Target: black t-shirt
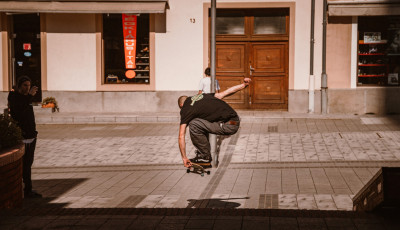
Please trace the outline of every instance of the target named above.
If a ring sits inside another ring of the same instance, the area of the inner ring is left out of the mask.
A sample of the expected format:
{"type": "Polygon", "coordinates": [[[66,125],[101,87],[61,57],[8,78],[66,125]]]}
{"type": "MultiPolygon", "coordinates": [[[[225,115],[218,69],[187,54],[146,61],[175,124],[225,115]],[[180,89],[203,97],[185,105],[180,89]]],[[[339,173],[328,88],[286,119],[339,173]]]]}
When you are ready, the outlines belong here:
{"type": "Polygon", "coordinates": [[[237,116],[237,113],[225,102],[215,97],[213,93],[209,94],[202,94],[193,96],[186,99],[180,112],[181,120],[180,124],[188,124],[192,119],[199,118],[212,122],[222,121],[225,122],[237,116]]]}
{"type": "Polygon", "coordinates": [[[22,136],[26,139],[35,138],[37,135],[35,119],[32,103],[33,96],[29,95],[23,95],[18,92],[12,91],[9,94],[8,99],[10,110],[11,117],[18,122],[18,126],[22,129],[22,136]]]}

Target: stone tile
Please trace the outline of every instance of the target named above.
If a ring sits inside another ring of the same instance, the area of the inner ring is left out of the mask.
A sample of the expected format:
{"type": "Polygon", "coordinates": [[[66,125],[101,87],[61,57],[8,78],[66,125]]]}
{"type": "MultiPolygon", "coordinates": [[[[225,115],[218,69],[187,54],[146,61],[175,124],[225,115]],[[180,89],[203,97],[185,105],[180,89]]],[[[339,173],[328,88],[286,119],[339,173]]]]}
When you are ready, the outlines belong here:
{"type": "Polygon", "coordinates": [[[91,124],[95,122],[95,117],[93,116],[77,116],[73,117],[73,120],[74,124],[91,124]]]}
{"type": "Polygon", "coordinates": [[[95,116],[94,118],[94,122],[97,123],[115,123],[116,119],[115,116],[105,117],[107,116],[95,116]]]}
{"type": "Polygon", "coordinates": [[[314,196],[317,206],[319,210],[337,210],[337,208],[335,204],[331,195],[325,194],[315,194],[314,196]]]}
{"type": "Polygon", "coordinates": [[[298,223],[296,218],[282,217],[270,217],[270,224],[271,230],[280,229],[294,229],[292,230],[298,229],[298,223]]]}
{"type": "Polygon", "coordinates": [[[57,124],[72,124],[74,123],[73,118],[74,117],[67,117],[57,116],[53,116],[52,119],[52,123],[57,124]]]}
{"type": "Polygon", "coordinates": [[[190,218],[185,227],[185,229],[212,229],[214,225],[215,219],[196,219],[190,218]]]}
{"type": "Polygon", "coordinates": [[[241,228],[242,221],[240,217],[240,219],[218,219],[218,217],[215,221],[213,229],[218,230],[230,229],[235,230],[240,230],[241,228]]]}
{"type": "Polygon", "coordinates": [[[36,116],[35,118],[36,124],[49,124],[53,123],[53,120],[51,116],[36,116]]]}
{"type": "Polygon", "coordinates": [[[164,216],[138,216],[137,219],[134,220],[128,228],[129,229],[154,229],[158,226],[161,221],[163,217],[164,216]]]}
{"type": "Polygon", "coordinates": [[[314,195],[310,194],[299,194],[297,195],[297,199],[298,209],[301,209],[314,210],[319,209],[318,208],[315,201],[314,195]]]}
{"type": "Polygon", "coordinates": [[[57,216],[34,216],[28,220],[21,223],[17,225],[17,229],[42,229],[44,228],[50,223],[56,219],[57,219],[57,216]]]}
{"type": "Polygon", "coordinates": [[[320,218],[312,218],[302,217],[298,217],[297,219],[299,227],[300,230],[305,229],[327,229],[324,219],[320,218]]]}
{"type": "Polygon", "coordinates": [[[349,195],[332,195],[332,197],[338,210],[344,210],[351,211],[353,208],[353,202],[349,195]]]}
{"type": "Polygon", "coordinates": [[[244,230],[248,230],[246,229],[253,230],[268,230],[269,228],[269,217],[261,217],[245,216],[244,218],[243,216],[242,229],[244,230]]]}
{"type": "Polygon", "coordinates": [[[138,116],[137,118],[137,122],[141,122],[148,123],[146,122],[150,123],[154,123],[157,122],[157,116],[138,116]]]}
{"type": "Polygon", "coordinates": [[[174,116],[158,116],[157,118],[157,122],[162,122],[175,123],[180,121],[180,117],[174,116]]]}
{"type": "Polygon", "coordinates": [[[353,221],[349,218],[325,218],[326,225],[327,225],[329,229],[333,228],[334,227],[353,228],[355,227],[353,221]]]}
{"type": "Polygon", "coordinates": [[[162,219],[161,224],[186,224],[188,221],[190,217],[191,216],[166,216],[162,219]]]}

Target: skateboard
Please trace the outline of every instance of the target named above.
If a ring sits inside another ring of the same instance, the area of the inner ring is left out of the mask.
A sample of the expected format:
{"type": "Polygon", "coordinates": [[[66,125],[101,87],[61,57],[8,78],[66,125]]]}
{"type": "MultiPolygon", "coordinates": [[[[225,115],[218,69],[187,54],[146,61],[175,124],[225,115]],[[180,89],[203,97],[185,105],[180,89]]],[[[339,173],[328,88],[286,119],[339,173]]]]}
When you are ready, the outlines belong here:
{"type": "MultiPolygon", "coordinates": [[[[206,168],[198,164],[194,163],[192,163],[192,167],[191,165],[187,170],[187,173],[194,172],[194,173],[198,173],[202,176],[204,176],[204,173],[207,173],[205,174],[210,175],[211,172],[210,171],[205,169],[206,168]]],[[[211,164],[210,165],[211,167],[211,164]]]]}

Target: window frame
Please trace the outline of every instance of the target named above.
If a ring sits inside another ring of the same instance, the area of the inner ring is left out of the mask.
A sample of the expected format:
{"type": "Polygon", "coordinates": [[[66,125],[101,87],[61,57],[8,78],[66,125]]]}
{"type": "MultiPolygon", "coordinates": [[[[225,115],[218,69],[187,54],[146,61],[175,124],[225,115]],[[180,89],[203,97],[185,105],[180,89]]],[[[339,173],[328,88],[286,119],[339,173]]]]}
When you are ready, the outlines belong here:
{"type": "Polygon", "coordinates": [[[149,76],[149,84],[145,84],[141,83],[137,84],[132,83],[120,84],[110,84],[105,82],[105,74],[104,51],[103,28],[103,14],[96,14],[96,68],[97,72],[96,81],[96,91],[155,91],[155,41],[155,14],[149,14],[149,50],[150,48],[149,57],[149,65],[150,69],[149,76]]]}

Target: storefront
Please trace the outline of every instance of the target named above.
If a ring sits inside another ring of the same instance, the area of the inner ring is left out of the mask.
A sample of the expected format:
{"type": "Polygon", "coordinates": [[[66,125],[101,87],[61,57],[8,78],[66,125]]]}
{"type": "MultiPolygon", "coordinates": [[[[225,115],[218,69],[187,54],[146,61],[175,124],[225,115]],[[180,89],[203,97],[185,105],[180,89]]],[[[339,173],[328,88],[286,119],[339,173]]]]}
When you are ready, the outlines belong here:
{"type": "MultiPolygon", "coordinates": [[[[162,31],[168,4],[168,0],[118,1],[62,1],[0,1],[1,43],[2,63],[1,68],[2,80],[0,85],[5,94],[14,86],[18,77],[22,75],[30,75],[33,84],[39,87],[39,92],[34,98],[36,102],[40,102],[44,96],[53,96],[61,103],[64,111],[104,111],[104,96],[102,92],[155,91],[154,70],[150,67],[154,65],[154,40],[155,29],[162,31]],[[158,28],[155,27],[155,21],[158,21],[158,28]]],[[[115,103],[110,95],[111,110],[116,109],[115,103]]],[[[116,99],[117,103],[124,104],[123,99],[116,99]]]]}
{"type": "MultiPolygon", "coordinates": [[[[16,78],[24,73],[34,78],[34,84],[39,86],[42,94],[35,99],[39,102],[45,96],[55,96],[63,112],[125,112],[146,111],[177,112],[176,99],[179,95],[196,93],[198,83],[209,63],[210,20],[209,15],[210,1],[163,0],[83,1],[60,1],[0,1],[1,16],[2,90],[2,99],[15,83],[16,78]],[[36,25],[29,30],[23,27],[28,20],[36,25]],[[19,34],[30,32],[29,39],[19,34]]],[[[251,3],[222,1],[218,2],[217,65],[217,76],[223,89],[239,83],[243,77],[253,78],[253,86],[227,100],[235,107],[244,109],[289,110],[289,94],[294,88],[294,43],[295,33],[294,26],[296,11],[310,10],[300,5],[296,10],[296,2],[255,1],[251,3]]]]}
{"type": "MultiPolygon", "coordinates": [[[[177,112],[176,99],[181,95],[194,95],[205,68],[210,65],[210,21],[209,10],[211,5],[209,0],[112,0],[64,1],[39,0],[35,1],[0,1],[0,54],[0,91],[1,106],[5,107],[7,94],[20,74],[28,74],[41,89],[36,101],[51,96],[56,98],[62,112],[177,112]]],[[[253,81],[249,88],[227,99],[232,106],[239,109],[288,111],[295,113],[307,113],[312,105],[316,113],[321,112],[321,78],[323,54],[323,1],[315,1],[315,38],[310,38],[312,6],[312,0],[297,0],[287,1],[265,0],[243,1],[217,0],[217,74],[222,90],[240,82],[243,77],[250,77],[253,81]],[[315,104],[310,105],[310,95],[314,93],[315,104]],[[311,54],[311,43],[315,46],[311,54]]],[[[328,0],[327,48],[328,112],[353,114],[397,112],[400,98],[398,82],[398,52],[397,37],[399,1],[350,1],[328,0]],[[364,37],[374,40],[372,45],[365,42],[364,37]]]]}
{"type": "Polygon", "coordinates": [[[330,91],[330,112],[342,112],[359,114],[370,113],[400,113],[398,105],[400,93],[399,86],[400,64],[400,1],[396,0],[380,1],[369,0],[357,1],[328,0],[328,50],[327,54],[329,79],[328,84],[330,91]]]}

